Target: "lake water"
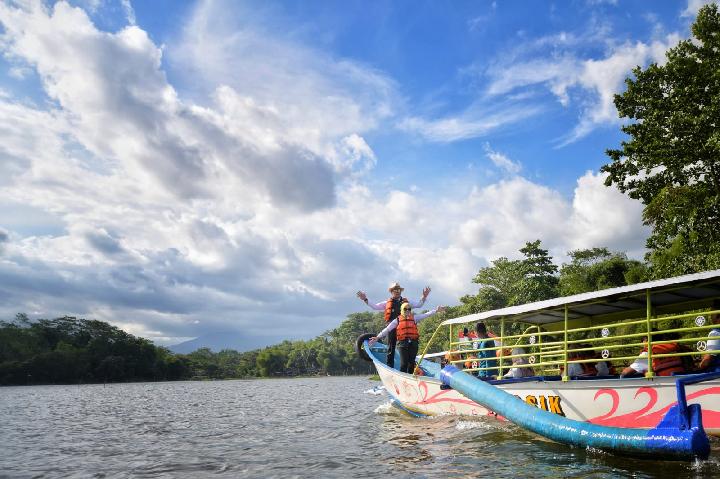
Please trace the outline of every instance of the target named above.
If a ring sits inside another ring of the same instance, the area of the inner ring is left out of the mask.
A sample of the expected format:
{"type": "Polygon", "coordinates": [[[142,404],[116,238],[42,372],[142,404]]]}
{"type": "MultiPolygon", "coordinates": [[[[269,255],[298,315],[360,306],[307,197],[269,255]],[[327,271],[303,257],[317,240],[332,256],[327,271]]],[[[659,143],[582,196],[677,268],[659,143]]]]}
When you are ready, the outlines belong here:
{"type": "Polygon", "coordinates": [[[12,387],[0,388],[0,477],[361,477],[455,478],[460,477],[720,477],[720,444],[716,441],[710,461],[681,463],[624,458],[551,443],[507,423],[490,418],[449,418],[417,419],[404,416],[389,406],[386,396],[369,393],[378,383],[363,377],[318,378],[204,382],[141,383],[102,385],[12,387]]]}

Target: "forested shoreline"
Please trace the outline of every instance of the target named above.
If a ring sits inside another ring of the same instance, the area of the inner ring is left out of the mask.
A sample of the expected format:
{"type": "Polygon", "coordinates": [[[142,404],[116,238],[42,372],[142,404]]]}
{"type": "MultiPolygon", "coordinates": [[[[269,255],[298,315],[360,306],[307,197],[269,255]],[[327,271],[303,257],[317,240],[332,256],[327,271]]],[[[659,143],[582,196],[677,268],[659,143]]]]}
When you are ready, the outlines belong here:
{"type": "Polygon", "coordinates": [[[157,346],[147,339],[133,336],[105,322],[67,316],[51,319],[29,320],[25,314],[18,314],[13,321],[0,321],[0,385],[62,384],[203,379],[235,379],[286,376],[367,374],[372,372],[370,365],[358,358],[354,351],[355,338],[362,332],[378,329],[383,320],[380,315],[369,313],[352,314],[338,327],[310,341],[287,341],[258,350],[243,352],[224,350],[217,352],[202,348],[188,354],[176,354],[166,348],[157,346]]]}

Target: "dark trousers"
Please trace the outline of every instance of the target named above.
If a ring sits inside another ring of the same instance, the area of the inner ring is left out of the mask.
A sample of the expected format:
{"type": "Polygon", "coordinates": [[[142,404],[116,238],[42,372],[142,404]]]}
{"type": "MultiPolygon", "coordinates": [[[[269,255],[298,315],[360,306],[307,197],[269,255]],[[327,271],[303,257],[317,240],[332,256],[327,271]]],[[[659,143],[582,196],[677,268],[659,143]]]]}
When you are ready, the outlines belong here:
{"type": "Polygon", "coordinates": [[[396,345],[396,338],[397,338],[395,329],[394,329],[388,333],[387,337],[387,341],[388,351],[386,359],[386,363],[389,367],[394,368],[394,364],[396,345]]]}
{"type": "Polygon", "coordinates": [[[400,371],[411,374],[414,372],[415,366],[415,361],[418,350],[418,340],[413,340],[405,339],[397,342],[397,348],[400,358],[400,371]]]}

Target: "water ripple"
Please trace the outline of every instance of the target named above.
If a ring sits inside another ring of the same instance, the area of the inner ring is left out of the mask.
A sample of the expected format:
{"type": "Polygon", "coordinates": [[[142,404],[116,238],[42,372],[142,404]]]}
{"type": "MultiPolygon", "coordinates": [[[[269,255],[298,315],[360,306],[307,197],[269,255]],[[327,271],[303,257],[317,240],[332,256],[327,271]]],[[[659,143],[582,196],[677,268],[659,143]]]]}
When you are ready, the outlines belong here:
{"type": "Polygon", "coordinates": [[[150,478],[201,477],[410,477],[445,478],[486,476],[499,477],[533,476],[542,477],[649,477],[662,476],[719,477],[720,471],[716,447],[710,461],[689,464],[625,459],[595,451],[576,449],[549,442],[505,422],[486,417],[460,418],[449,416],[425,419],[410,418],[392,407],[385,396],[371,393],[379,384],[360,377],[208,382],[146,383],[104,385],[16,387],[0,388],[0,477],[146,477],[150,478]]]}

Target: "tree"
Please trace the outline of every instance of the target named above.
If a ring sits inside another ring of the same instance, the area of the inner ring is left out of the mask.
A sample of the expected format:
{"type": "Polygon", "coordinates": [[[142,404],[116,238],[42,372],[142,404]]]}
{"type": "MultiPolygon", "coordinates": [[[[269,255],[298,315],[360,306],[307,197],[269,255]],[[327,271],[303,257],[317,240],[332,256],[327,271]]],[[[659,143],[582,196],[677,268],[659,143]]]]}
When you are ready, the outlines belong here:
{"type": "Polygon", "coordinates": [[[615,184],[620,190],[644,204],[643,222],[653,228],[647,244],[652,276],[657,278],[711,269],[720,267],[720,142],[720,22],[720,15],[716,3],[702,7],[691,30],[694,38],[682,41],[666,53],[665,65],[651,64],[644,70],[638,67],[633,70],[634,79],[626,78],[627,90],[614,98],[620,117],[636,120],[621,129],[631,137],[618,149],[610,149],[606,152],[613,161],[600,169],[608,174],[605,185],[615,184]]]}
{"type": "Polygon", "coordinates": [[[558,279],[556,275],[558,268],[553,262],[547,250],[542,249],[540,239],[532,242],[528,242],[520,251],[526,257],[521,260],[512,260],[502,257],[492,262],[492,266],[481,268],[472,281],[481,285],[477,296],[465,296],[461,298],[466,314],[533,302],[551,298],[557,296],[558,279]]]}
{"type": "Polygon", "coordinates": [[[512,305],[521,304],[553,298],[558,295],[558,280],[557,276],[558,268],[553,262],[552,257],[548,255],[548,251],[540,247],[541,242],[539,239],[533,242],[527,242],[525,246],[519,250],[526,257],[522,262],[522,271],[523,275],[516,295],[512,300],[512,305]]]}
{"type": "Polygon", "coordinates": [[[262,376],[268,377],[277,374],[285,373],[285,365],[287,361],[287,357],[283,349],[277,346],[273,346],[260,351],[257,357],[257,366],[262,376]]]}
{"type": "Polygon", "coordinates": [[[645,280],[647,275],[647,269],[644,264],[636,260],[629,260],[626,254],[618,252],[611,253],[608,249],[603,247],[571,251],[567,254],[572,258],[570,263],[563,264],[560,270],[559,286],[561,295],[565,296],[632,284],[645,280]]]}

